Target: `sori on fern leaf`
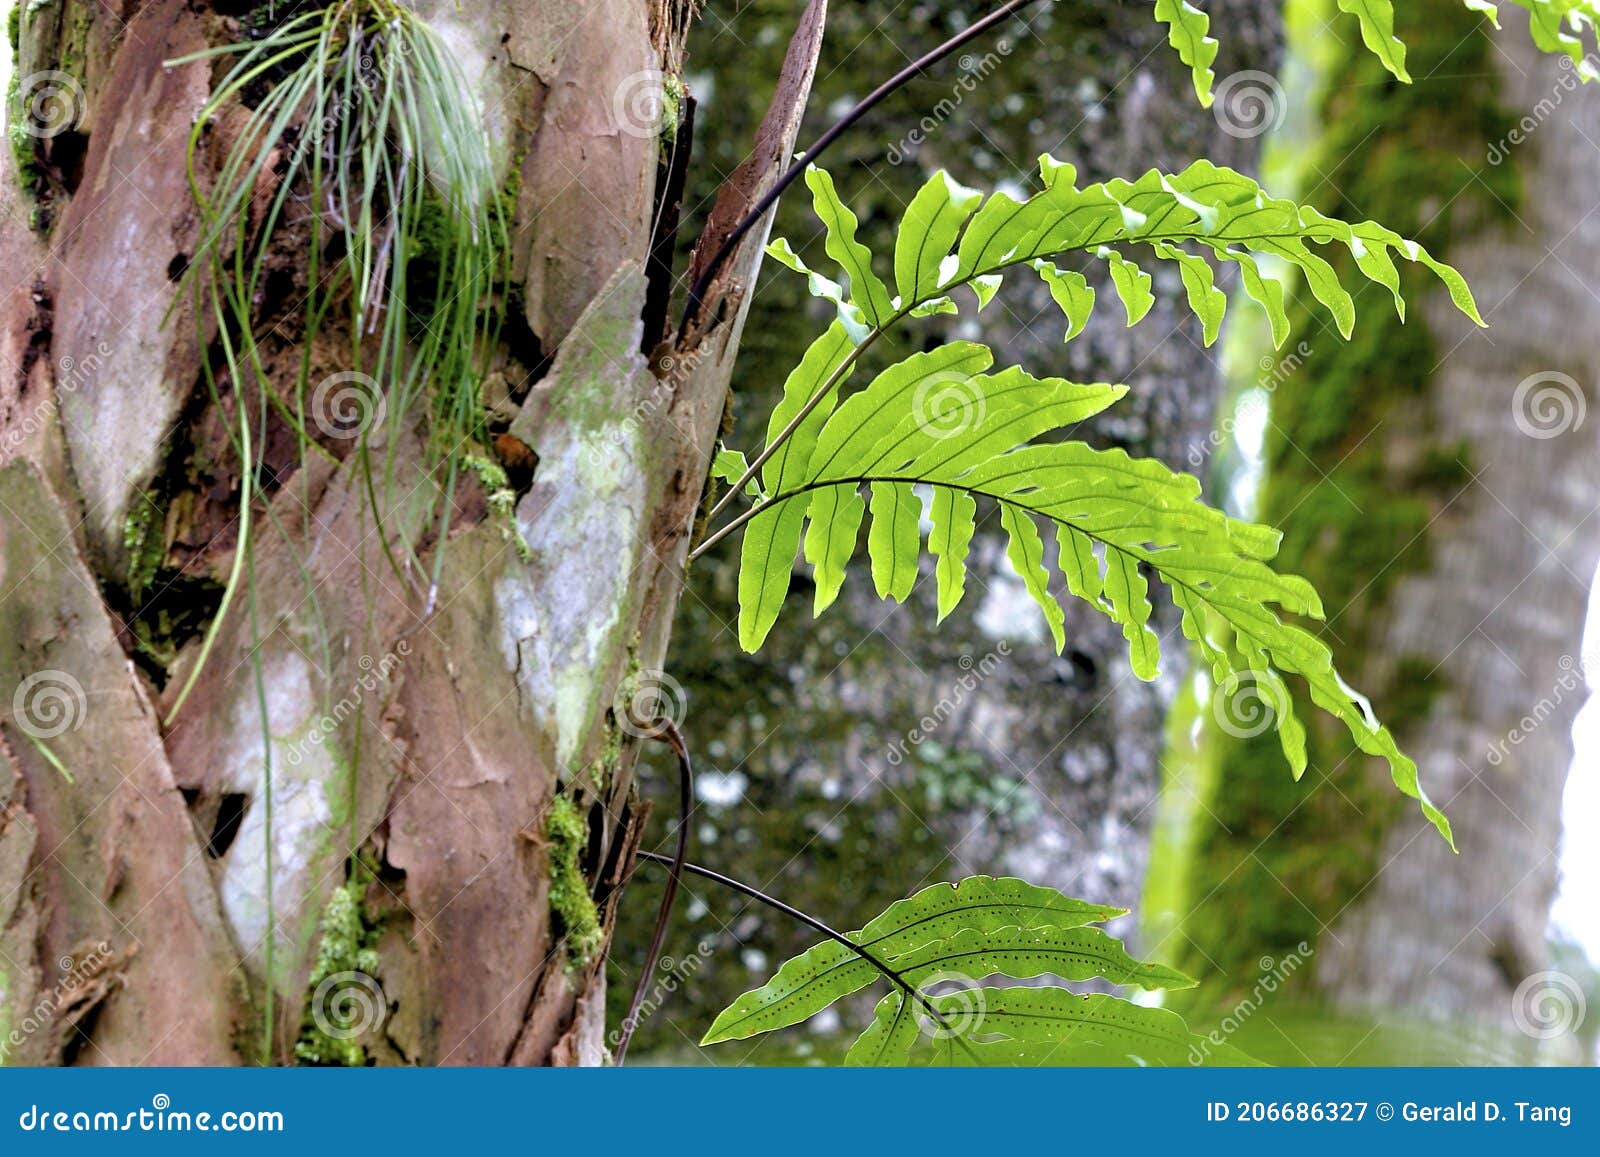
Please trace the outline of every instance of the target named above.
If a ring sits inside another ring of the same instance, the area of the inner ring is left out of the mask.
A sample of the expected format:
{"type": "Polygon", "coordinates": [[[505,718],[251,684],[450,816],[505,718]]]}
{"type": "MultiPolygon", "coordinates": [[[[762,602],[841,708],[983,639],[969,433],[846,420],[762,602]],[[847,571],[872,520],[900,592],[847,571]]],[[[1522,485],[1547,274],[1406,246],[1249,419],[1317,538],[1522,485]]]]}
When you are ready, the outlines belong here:
{"type": "Polygon", "coordinates": [[[220,357],[202,360],[214,401],[230,386],[238,396],[231,438],[242,468],[240,542],[223,601],[173,714],[197,678],[242,580],[258,502],[267,496],[257,456],[273,417],[291,428],[301,453],[339,460],[354,452],[371,516],[409,531],[378,536],[391,565],[415,588],[435,589],[444,551],[435,551],[431,583],[418,583],[417,530],[433,522],[434,540],[443,544],[464,461],[486,442],[481,386],[497,334],[507,243],[500,189],[480,109],[457,63],[434,31],[409,7],[394,0],[341,0],[288,19],[256,39],[214,48],[172,63],[215,58],[232,62],[193,126],[188,173],[200,216],[200,239],[186,277],[195,294],[202,345],[213,328],[220,357]],[[299,322],[302,354],[293,382],[275,381],[265,366],[262,303],[275,242],[305,256],[294,309],[269,328],[299,322]],[[333,334],[344,334],[341,363],[332,371],[313,353],[333,334]],[[403,450],[420,435],[422,486],[404,472],[403,450]]]}
{"type": "Polygon", "coordinates": [[[1236,266],[1244,292],[1264,309],[1278,345],[1289,335],[1283,286],[1262,272],[1264,258],[1294,267],[1345,337],[1356,323],[1353,298],[1317,247],[1344,246],[1362,276],[1387,290],[1402,320],[1406,309],[1396,259],[1430,269],[1465,315],[1483,324],[1461,275],[1416,244],[1373,222],[1347,223],[1268,194],[1252,179],[1202,159],[1181,172],[1077,186],[1073,168],[1045,155],[1039,162],[1043,189],[1021,202],[1001,191],[985,197],[936,172],[908,206],[894,246],[892,292],[825,171],[812,168],[807,177],[830,257],[842,267],[843,282],[813,270],[781,239],[769,246],[773,257],[806,277],[813,293],[833,303],[838,317],[789,376],[756,459],[724,448],[712,470],[730,484],[712,517],[743,497],[749,504],[697,547],[697,554],[737,528],[744,530],[739,578],[740,641],[748,651],[760,647],[785,601],[797,552],[812,566],[818,615],[837,598],[868,514],[867,555],[878,595],[904,602],[918,578],[925,517],[941,620],[959,604],[980,502],[994,511],[1009,541],[1008,560],[1045,616],[1058,650],[1065,644],[1065,616],[1053,590],[1057,572],[1069,592],[1121,625],[1134,673],[1147,681],[1157,675],[1161,644],[1152,630],[1147,572],[1170,590],[1189,638],[1219,684],[1248,679],[1274,704],[1280,745],[1296,777],[1306,769],[1305,730],[1292,711],[1285,675],[1303,679],[1315,703],[1344,722],[1360,750],[1387,760],[1394,781],[1449,841],[1450,823],[1422,792],[1416,769],[1362,698],[1336,673],[1330,651],[1314,634],[1282,616],[1322,618],[1323,606],[1306,580],[1272,570],[1280,532],[1226,516],[1200,501],[1200,482],[1157,461],[1050,437],[1117,403],[1127,387],[1035,377],[1018,367],[995,370],[989,348],[962,340],[904,358],[849,395],[845,388],[862,355],[888,330],[918,316],[984,309],[1012,269],[1042,278],[1064,316],[1067,341],[1082,331],[1097,301],[1087,277],[1054,263],[1063,254],[1103,262],[1131,326],[1150,310],[1152,280],[1139,259],[1175,263],[1207,344],[1216,341],[1227,302],[1206,256],[1236,266]],[[1040,524],[1053,530],[1054,550],[1045,546],[1040,524]]]}
{"type": "Polygon", "coordinates": [[[1122,909],[1093,904],[1015,879],[975,876],[954,884],[936,884],[894,904],[848,938],[873,958],[830,939],[787,961],[765,985],[744,994],[718,1016],[701,1043],[707,1045],[750,1037],[797,1024],[883,978],[893,983],[845,1059],[851,1065],[1119,1065],[1254,1064],[1245,1053],[1195,1036],[1177,1014],[1104,993],[1081,994],[1060,986],[991,986],[980,982],[996,976],[1024,980],[1047,976],[1071,983],[1098,979],[1151,992],[1193,986],[1193,981],[1174,969],[1130,957],[1122,943],[1094,925],[1125,914],[1122,909]]]}

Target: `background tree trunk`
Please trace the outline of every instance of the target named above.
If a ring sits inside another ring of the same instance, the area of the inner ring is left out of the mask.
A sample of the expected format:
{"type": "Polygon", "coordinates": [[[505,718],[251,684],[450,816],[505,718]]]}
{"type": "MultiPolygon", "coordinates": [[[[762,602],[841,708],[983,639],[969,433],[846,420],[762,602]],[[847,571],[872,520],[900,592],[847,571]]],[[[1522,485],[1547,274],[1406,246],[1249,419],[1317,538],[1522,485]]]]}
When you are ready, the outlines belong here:
{"type": "MultiPolygon", "coordinates": [[[[1326,634],[1353,685],[1370,696],[1419,766],[1425,788],[1453,820],[1462,854],[1454,855],[1390,789],[1384,773],[1320,720],[1312,730],[1311,773],[1297,786],[1282,773],[1273,736],[1232,740],[1213,724],[1205,741],[1215,777],[1186,920],[1193,967],[1234,986],[1204,991],[1206,1005],[1227,1009],[1304,942],[1314,954],[1293,987],[1351,1016],[1351,1032],[1295,1032],[1283,1005],[1267,1008],[1249,1040],[1282,1062],[1463,1061],[1477,1040],[1491,1057],[1528,1057],[1549,955],[1546,937],[1560,845],[1562,788],[1572,756],[1570,727],[1584,692],[1580,640],[1600,539],[1597,425],[1582,419],[1600,369],[1593,347],[1571,339],[1600,323],[1590,272],[1600,260],[1592,193],[1600,176],[1600,102],[1563,66],[1536,53],[1520,27],[1490,41],[1474,17],[1447,2],[1413,4],[1401,17],[1416,86],[1389,85],[1358,46],[1345,43],[1329,66],[1325,126],[1308,198],[1335,217],[1378,218],[1458,266],[1474,289],[1490,328],[1464,326],[1440,297],[1425,298],[1403,329],[1371,288],[1361,293],[1355,343],[1344,347],[1302,308],[1296,332],[1313,350],[1272,400],[1262,517],[1286,530],[1283,569],[1308,574],[1330,608],[1326,634]],[[1510,110],[1537,109],[1537,129],[1517,145],[1510,110]]],[[[1550,1045],[1574,1060],[1571,1035],[1550,1045]]]]}
{"type": "MultiPolygon", "coordinates": [[[[444,0],[414,3],[452,48],[483,107],[494,155],[515,207],[506,339],[487,387],[539,464],[515,511],[527,561],[469,492],[449,543],[437,614],[388,567],[354,462],[299,461],[284,429],[271,430],[262,453],[272,510],[257,509],[252,598],[236,602],[196,690],[167,725],[239,541],[240,470],[222,423],[253,388],[223,381],[220,414],[204,384],[182,274],[196,247],[196,215],[184,168],[189,127],[227,64],[165,62],[244,35],[285,5],[65,0],[24,9],[15,22],[14,154],[5,160],[0,405],[0,1025],[28,1028],[9,1060],[122,1064],[288,1062],[327,994],[307,991],[318,954],[345,962],[362,1010],[357,1058],[434,1065],[604,1061],[604,961],[620,888],[641,830],[631,772],[635,743],[618,714],[664,657],[691,520],[701,494],[765,230],[755,229],[719,276],[699,324],[664,347],[648,264],[669,156],[688,142],[661,136],[689,22],[689,0],[495,0],[462,8],[444,0]],[[582,952],[569,939],[592,918],[599,928],[582,952]]],[[[816,0],[803,18],[767,123],[751,161],[724,187],[711,227],[727,229],[791,154],[826,5],[816,0]]],[[[304,241],[282,228],[257,319],[269,375],[310,357],[318,379],[340,371],[338,333],[303,350],[304,241]]],[[[423,486],[420,419],[394,414],[374,435],[423,486]]],[[[225,115],[202,138],[200,180],[208,181],[235,127],[225,115]]],[[[424,554],[438,548],[391,509],[384,533],[406,533],[424,554]]]]}

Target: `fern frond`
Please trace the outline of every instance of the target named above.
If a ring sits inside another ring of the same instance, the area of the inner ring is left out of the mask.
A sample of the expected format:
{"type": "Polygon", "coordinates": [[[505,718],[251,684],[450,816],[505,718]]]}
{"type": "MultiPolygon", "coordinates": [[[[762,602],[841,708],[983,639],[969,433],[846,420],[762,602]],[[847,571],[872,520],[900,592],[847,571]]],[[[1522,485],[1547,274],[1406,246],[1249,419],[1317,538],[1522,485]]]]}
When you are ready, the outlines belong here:
{"type": "Polygon", "coordinates": [[[1141,1006],[1104,993],[1082,995],[1062,987],[980,987],[930,999],[931,1005],[953,1028],[924,1024],[901,992],[891,993],[878,1004],[873,1021],[846,1056],[846,1064],[869,1066],[941,1066],[978,1064],[988,1067],[1100,1066],[1132,1065],[1173,1067],[1203,1064],[1251,1067],[1260,1063],[1241,1050],[1191,1032],[1181,1017],[1167,1009],[1141,1006]]]}
{"type": "Polygon", "coordinates": [[[1234,1049],[1212,1056],[1215,1047],[1190,1033],[1179,1016],[1102,993],[1084,996],[1061,987],[995,988],[979,986],[984,978],[997,975],[1018,979],[1051,976],[1072,982],[1098,978],[1151,990],[1189,987],[1195,982],[1171,968],[1130,957],[1121,943],[1093,925],[1124,913],[1119,909],[1087,903],[1016,879],[980,877],[931,887],[891,906],[849,939],[879,964],[831,939],[784,963],[767,984],[740,997],[716,1019],[702,1044],[740,1039],[796,1024],[882,977],[881,963],[898,981],[845,1058],[850,1065],[960,1064],[1017,1065],[1088,1063],[1184,1064],[1209,1059],[1227,1063],[1253,1063],[1234,1049]]]}
{"type": "Polygon", "coordinates": [[[1132,325],[1151,307],[1150,278],[1123,250],[1141,247],[1158,259],[1175,263],[1208,341],[1215,339],[1227,304],[1205,257],[1239,266],[1247,292],[1267,313],[1277,346],[1288,336],[1281,286],[1261,276],[1259,258],[1277,259],[1297,269],[1344,336],[1350,336],[1355,318],[1352,296],[1317,249],[1336,244],[1350,251],[1361,276],[1388,289],[1403,317],[1395,260],[1421,264],[1442,280],[1456,305],[1477,323],[1483,323],[1465,283],[1454,269],[1433,259],[1423,247],[1374,222],[1345,223],[1287,199],[1274,198],[1250,177],[1202,159],[1173,175],[1151,170],[1133,182],[1119,179],[1078,188],[1073,167],[1045,155],[1039,161],[1043,189],[1021,202],[1001,191],[981,200],[937,172],[916,195],[898,232],[894,256],[899,294],[885,307],[870,253],[854,238],[853,216],[847,232],[838,232],[839,210],[829,201],[824,218],[830,254],[848,249],[850,289],[807,268],[781,238],[768,249],[776,259],[810,277],[813,294],[833,300],[857,345],[967,287],[984,305],[1007,270],[1026,264],[1045,280],[1068,322],[1067,338],[1080,331],[1094,305],[1094,293],[1082,275],[1057,270],[1055,260],[1065,254],[1088,254],[1105,262],[1132,325]]]}
{"type": "Polygon", "coordinates": [[[1219,48],[1218,42],[1209,36],[1209,17],[1205,12],[1184,0],[1156,0],[1155,18],[1167,26],[1168,42],[1178,53],[1181,60],[1191,69],[1195,91],[1202,107],[1211,107],[1214,73],[1211,67],[1219,48]]]}
{"type": "MultiPolygon", "coordinates": [[[[1416,244],[1374,222],[1347,224],[1266,193],[1248,177],[1201,160],[1180,173],[1075,187],[1072,167],[1042,157],[1043,191],[1021,202],[999,192],[984,200],[937,174],[913,200],[895,244],[895,295],[887,308],[822,277],[841,314],[791,374],[769,423],[766,449],[735,483],[761,477],[753,503],[698,549],[743,526],[739,634],[746,650],[759,648],[781,611],[798,552],[814,568],[817,614],[838,597],[864,521],[873,583],[880,596],[905,601],[917,581],[926,512],[940,619],[959,605],[980,504],[998,515],[1011,565],[1044,615],[1058,652],[1065,646],[1065,615],[1053,591],[1056,570],[1070,592],[1122,626],[1134,675],[1149,681],[1158,674],[1161,643],[1151,628],[1150,578],[1167,587],[1216,680],[1250,678],[1276,689],[1287,675],[1303,680],[1317,705],[1342,720],[1362,750],[1386,760],[1397,788],[1414,799],[1448,841],[1450,826],[1421,790],[1415,766],[1335,670],[1327,647],[1281,614],[1320,619],[1323,607],[1308,582],[1271,569],[1280,534],[1230,518],[1200,502],[1199,481],[1154,462],[1055,438],[1120,400],[1127,387],[1036,378],[1015,367],[993,372],[988,348],[964,340],[905,358],[847,397],[841,393],[866,347],[919,308],[983,279],[990,288],[1005,269],[1026,263],[1043,279],[1065,315],[1068,340],[1083,329],[1096,300],[1085,278],[1057,267],[1051,257],[1074,250],[1106,260],[1131,324],[1149,308],[1149,277],[1114,247],[1143,244],[1157,259],[1175,262],[1207,343],[1216,340],[1227,302],[1202,251],[1239,267],[1245,291],[1265,309],[1279,343],[1288,333],[1282,286],[1262,276],[1258,255],[1293,264],[1344,335],[1355,325],[1354,299],[1316,246],[1344,245],[1362,277],[1386,289],[1404,319],[1396,258],[1422,265],[1438,277],[1459,309],[1482,324],[1461,275],[1416,244]],[[1055,528],[1053,551],[1039,533],[1042,522],[1055,528]]],[[[835,238],[830,250],[849,257],[852,285],[883,286],[846,213],[833,203],[833,185],[818,178],[835,238]]],[[[1275,697],[1280,743],[1297,778],[1307,767],[1303,731],[1285,692],[1275,697]]]]}
{"type": "MultiPolygon", "coordinates": [[[[1595,0],[1509,0],[1529,13],[1530,32],[1537,49],[1567,58],[1583,81],[1595,80],[1599,73],[1583,39],[1600,24],[1600,3],[1595,0]]],[[[1155,0],[1155,18],[1167,26],[1168,41],[1193,73],[1194,87],[1203,107],[1212,103],[1212,64],[1217,52],[1217,42],[1208,37],[1209,17],[1186,0],[1155,0]]],[[[1394,33],[1395,18],[1392,0],[1338,0],[1338,10],[1355,18],[1364,45],[1399,81],[1412,81],[1406,69],[1406,46],[1394,33]]],[[[1498,6],[1493,0],[1461,0],[1467,9],[1483,14],[1499,29],[1498,6]]]]}
{"type": "MultiPolygon", "coordinates": [[[[892,967],[913,988],[954,972],[980,977],[997,972],[1020,978],[1049,974],[1077,980],[1105,977],[1113,982],[1153,989],[1191,986],[1192,980],[1170,968],[1133,959],[1118,941],[1092,925],[1125,913],[1120,909],[1092,904],[1017,879],[977,876],[953,885],[939,883],[895,904],[848,938],[892,967]]],[[[767,984],[740,997],[714,1021],[702,1044],[740,1039],[800,1023],[840,999],[865,987],[881,976],[876,964],[830,939],[787,961],[767,984]]]]}

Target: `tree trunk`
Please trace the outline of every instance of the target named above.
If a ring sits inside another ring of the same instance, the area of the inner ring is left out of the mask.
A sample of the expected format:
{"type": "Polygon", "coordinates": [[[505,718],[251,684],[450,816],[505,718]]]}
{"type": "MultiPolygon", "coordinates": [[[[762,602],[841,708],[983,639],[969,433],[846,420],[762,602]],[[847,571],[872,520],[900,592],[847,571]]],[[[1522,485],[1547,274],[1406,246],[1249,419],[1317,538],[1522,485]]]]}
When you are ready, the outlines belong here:
{"type": "MultiPolygon", "coordinates": [[[[471,78],[514,209],[511,302],[489,389],[503,380],[510,434],[538,455],[510,534],[468,493],[447,546],[436,612],[417,577],[397,578],[380,537],[400,525],[426,560],[440,547],[390,509],[380,535],[352,458],[299,460],[281,428],[260,451],[275,489],[255,515],[250,594],[233,602],[196,689],[169,721],[240,543],[241,467],[222,430],[245,392],[225,379],[214,404],[183,276],[198,230],[184,164],[190,126],[226,65],[163,63],[236,38],[268,5],[66,1],[23,8],[15,54],[23,133],[4,170],[5,376],[0,382],[0,739],[0,1026],[12,1031],[5,1059],[30,1063],[213,1064],[300,1059],[390,1062],[472,1064],[603,1063],[606,1053],[603,968],[618,896],[641,832],[626,711],[663,664],[693,514],[700,500],[765,232],[755,228],[718,276],[697,325],[662,345],[660,273],[649,262],[675,141],[660,132],[682,64],[689,0],[499,0],[471,5],[415,0],[471,78]]],[[[814,0],[802,20],[754,154],[723,187],[706,237],[712,244],[762,192],[792,152],[826,5],[814,0]]],[[[302,349],[293,309],[305,291],[305,255],[286,231],[257,309],[268,376],[309,356],[322,378],[345,370],[322,345],[302,349]]],[[[414,415],[391,415],[379,434],[421,486],[423,431],[414,415]]],[[[200,181],[212,180],[230,127],[225,116],[201,138],[200,181]]]]}
{"type": "MultiPolygon", "coordinates": [[[[1418,4],[1401,20],[1418,84],[1402,91],[1378,81],[1358,47],[1347,46],[1333,65],[1317,197],[1331,215],[1373,217],[1422,239],[1471,283],[1490,328],[1463,326],[1442,298],[1425,299],[1403,330],[1372,291],[1362,294],[1355,343],[1345,348],[1303,316],[1296,333],[1313,347],[1302,368],[1274,396],[1262,514],[1287,532],[1283,568],[1308,574],[1330,607],[1327,635],[1354,686],[1369,696],[1419,765],[1424,787],[1453,820],[1461,853],[1454,856],[1413,810],[1398,806],[1379,769],[1318,723],[1309,776],[1294,786],[1280,773],[1271,736],[1241,741],[1217,735],[1216,827],[1206,835],[1186,933],[1196,947],[1194,965],[1243,985],[1304,944],[1315,957],[1297,977],[1302,994],[1330,1003],[1358,1023],[1352,1037],[1299,1037],[1281,1060],[1458,1062],[1475,1037],[1499,1057],[1529,1057],[1538,1041],[1536,1003],[1552,996],[1546,936],[1560,844],[1562,788],[1572,756],[1570,728],[1584,690],[1580,638],[1600,541],[1592,522],[1600,500],[1596,424],[1582,421],[1600,366],[1592,348],[1570,339],[1600,324],[1600,305],[1585,279],[1600,257],[1588,193],[1600,175],[1592,140],[1600,127],[1600,105],[1567,68],[1535,52],[1521,27],[1489,40],[1459,5],[1418,4]],[[1506,110],[1538,110],[1533,134],[1512,133],[1518,115],[1506,110]]],[[[1226,1009],[1240,990],[1210,993],[1226,1009]]],[[[1283,1035],[1261,1030],[1275,1056],[1283,1035]]]]}

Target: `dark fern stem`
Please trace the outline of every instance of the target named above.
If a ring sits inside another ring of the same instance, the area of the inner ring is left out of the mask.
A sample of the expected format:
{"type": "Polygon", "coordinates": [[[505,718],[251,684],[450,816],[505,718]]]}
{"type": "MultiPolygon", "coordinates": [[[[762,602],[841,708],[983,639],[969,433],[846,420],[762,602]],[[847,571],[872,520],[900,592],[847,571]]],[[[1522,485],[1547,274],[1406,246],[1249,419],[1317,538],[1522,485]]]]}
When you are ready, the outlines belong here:
{"type": "Polygon", "coordinates": [[[967,43],[993,28],[1038,0],[1009,0],[1005,4],[922,56],[881,84],[837,120],[802,154],[802,158],[788,168],[728,234],[692,286],[679,327],[680,336],[697,317],[705,295],[718,271],[748,231],[765,216],[791,184],[838,138],[888,96],[967,43]]]}

